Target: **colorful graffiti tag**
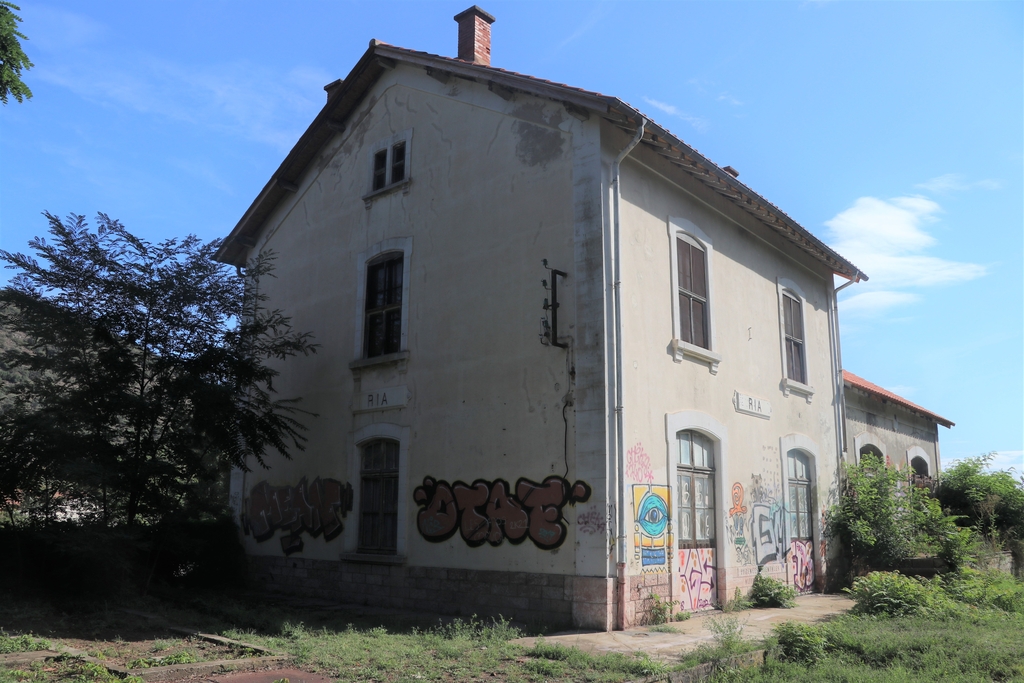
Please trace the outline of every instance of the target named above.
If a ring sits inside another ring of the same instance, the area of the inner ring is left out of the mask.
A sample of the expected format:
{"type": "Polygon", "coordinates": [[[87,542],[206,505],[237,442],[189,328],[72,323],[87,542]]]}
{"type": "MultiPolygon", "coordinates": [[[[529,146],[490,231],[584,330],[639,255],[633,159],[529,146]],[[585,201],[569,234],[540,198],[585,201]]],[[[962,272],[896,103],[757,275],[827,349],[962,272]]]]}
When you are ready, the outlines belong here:
{"type": "Polygon", "coordinates": [[[730,544],[734,549],[738,565],[754,565],[755,561],[752,547],[748,541],[746,531],[747,521],[746,514],[748,510],[747,506],[743,505],[744,491],[743,485],[737,482],[732,485],[732,494],[733,506],[729,509],[726,524],[726,529],[730,544]]]}
{"type": "Polygon", "coordinates": [[[288,555],[302,550],[304,545],[300,535],[304,531],[315,537],[323,533],[324,540],[329,541],[338,536],[343,530],[342,519],[352,510],[353,492],[351,484],[331,479],[316,478],[309,484],[304,476],[296,486],[273,487],[266,481],[261,481],[253,487],[243,507],[242,526],[245,534],[252,534],[258,543],[270,539],[279,528],[289,532],[281,538],[282,551],[288,555]]]}
{"type": "Polygon", "coordinates": [[[680,570],[681,590],[680,608],[693,611],[712,608],[715,600],[716,575],[714,560],[714,550],[710,548],[680,550],[681,572],[680,570]]]}
{"type": "Polygon", "coordinates": [[[665,485],[637,484],[632,487],[635,516],[634,536],[635,554],[634,558],[640,561],[643,572],[667,572],[670,558],[672,557],[672,532],[669,511],[671,507],[671,498],[670,487],[665,485]]]}
{"type": "Polygon", "coordinates": [[[651,461],[642,444],[638,443],[626,451],[626,474],[627,478],[637,482],[648,483],[652,483],[654,479],[651,461]]]}
{"type": "Polygon", "coordinates": [[[559,547],[565,540],[567,531],[562,512],[564,505],[589,501],[591,493],[590,486],[581,480],[571,484],[563,477],[549,476],[540,484],[525,478],[518,479],[513,494],[506,480],[487,481],[479,479],[470,484],[459,481],[452,483],[427,477],[413,492],[413,498],[420,507],[417,517],[417,528],[425,539],[432,542],[441,542],[450,538],[458,531],[465,542],[473,548],[486,542],[495,547],[507,539],[512,544],[519,544],[528,538],[539,548],[547,550],[559,547]]]}
{"type": "Polygon", "coordinates": [[[762,566],[770,562],[784,560],[788,551],[786,543],[785,510],[780,502],[776,486],[765,482],[761,475],[752,475],[751,496],[753,503],[751,507],[751,536],[756,564],[762,566]]]}
{"type": "Polygon", "coordinates": [[[791,542],[791,551],[789,559],[790,567],[794,588],[799,592],[809,592],[813,590],[815,582],[813,552],[813,541],[794,539],[791,542]]]}

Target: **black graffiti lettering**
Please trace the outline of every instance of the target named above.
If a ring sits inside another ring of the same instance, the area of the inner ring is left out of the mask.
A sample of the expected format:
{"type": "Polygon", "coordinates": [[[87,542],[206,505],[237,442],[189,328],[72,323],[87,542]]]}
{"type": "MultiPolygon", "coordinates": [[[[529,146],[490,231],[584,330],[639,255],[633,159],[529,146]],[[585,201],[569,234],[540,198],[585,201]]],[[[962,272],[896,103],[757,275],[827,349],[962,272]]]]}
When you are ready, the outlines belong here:
{"type": "Polygon", "coordinates": [[[583,481],[571,483],[562,477],[552,476],[539,483],[524,478],[518,479],[514,491],[505,480],[499,479],[490,482],[478,479],[470,485],[460,481],[451,484],[428,477],[413,491],[413,498],[420,507],[417,517],[417,529],[427,541],[440,542],[452,537],[457,530],[468,545],[475,547],[487,542],[495,547],[505,540],[517,545],[528,538],[540,549],[555,549],[563,543],[568,534],[562,508],[589,500],[592,489],[583,481]]]}

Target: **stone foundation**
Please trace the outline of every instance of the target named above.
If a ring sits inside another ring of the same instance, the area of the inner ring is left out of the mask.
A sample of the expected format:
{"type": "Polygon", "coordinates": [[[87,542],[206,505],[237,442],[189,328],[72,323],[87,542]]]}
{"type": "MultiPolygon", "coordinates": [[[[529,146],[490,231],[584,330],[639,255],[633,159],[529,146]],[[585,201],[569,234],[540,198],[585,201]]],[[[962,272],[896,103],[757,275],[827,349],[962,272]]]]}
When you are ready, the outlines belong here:
{"type": "Polygon", "coordinates": [[[461,616],[502,617],[530,624],[542,624],[551,628],[592,628],[606,630],[612,627],[614,580],[601,577],[583,577],[549,574],[424,567],[267,556],[249,556],[249,574],[256,587],[268,591],[336,600],[340,602],[461,616]]]}

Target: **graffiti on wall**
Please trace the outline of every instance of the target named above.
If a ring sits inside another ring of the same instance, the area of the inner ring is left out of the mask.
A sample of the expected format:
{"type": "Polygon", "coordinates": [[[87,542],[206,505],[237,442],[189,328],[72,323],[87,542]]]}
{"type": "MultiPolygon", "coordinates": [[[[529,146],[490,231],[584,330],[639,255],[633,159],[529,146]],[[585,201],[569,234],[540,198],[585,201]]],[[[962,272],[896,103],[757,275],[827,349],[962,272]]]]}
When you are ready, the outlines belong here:
{"type": "Polygon", "coordinates": [[[473,548],[486,542],[495,547],[507,539],[511,544],[519,544],[528,538],[539,548],[546,550],[559,547],[566,538],[567,530],[563,516],[563,507],[590,500],[591,487],[583,481],[572,483],[560,476],[549,476],[540,484],[522,477],[518,480],[513,491],[505,480],[498,479],[491,482],[479,479],[470,484],[459,481],[452,483],[427,477],[413,492],[413,498],[420,507],[417,517],[417,527],[424,538],[432,542],[441,542],[450,538],[458,531],[465,542],[473,548]]]}
{"type": "Polygon", "coordinates": [[[799,592],[811,592],[814,587],[814,580],[813,541],[794,539],[791,543],[791,551],[789,561],[794,588],[799,592]]]}
{"type": "Polygon", "coordinates": [[[747,514],[748,508],[744,504],[744,489],[741,483],[737,482],[732,485],[732,494],[733,506],[729,509],[726,524],[726,529],[729,540],[729,544],[734,550],[739,565],[755,565],[753,550],[747,536],[747,514]]]}
{"type": "Polygon", "coordinates": [[[279,528],[289,532],[281,537],[282,550],[288,555],[303,550],[301,533],[306,532],[315,538],[322,533],[324,540],[329,541],[338,536],[343,530],[342,519],[352,510],[353,492],[351,484],[317,477],[309,484],[304,476],[296,486],[272,486],[266,481],[261,481],[253,487],[245,503],[241,521],[244,532],[253,536],[258,543],[270,539],[279,528]]]}
{"type": "Polygon", "coordinates": [[[627,478],[637,482],[648,483],[652,483],[654,479],[650,458],[643,447],[642,443],[639,442],[629,449],[626,454],[626,474],[627,478]]]}
{"type": "Polygon", "coordinates": [[[672,554],[672,546],[673,538],[669,513],[671,501],[670,487],[666,485],[636,484],[632,488],[635,515],[634,538],[635,552],[634,559],[639,560],[643,572],[667,572],[672,554]]]}
{"type": "Polygon", "coordinates": [[[753,475],[751,489],[751,537],[756,565],[761,566],[769,562],[785,560],[788,550],[786,542],[785,511],[779,499],[777,486],[766,482],[761,475],[753,475]]]}
{"type": "Polygon", "coordinates": [[[602,535],[606,533],[608,527],[607,520],[607,514],[598,506],[592,505],[587,508],[579,511],[576,522],[579,533],[594,535],[602,535]]]}
{"type": "Polygon", "coordinates": [[[681,571],[680,575],[681,585],[681,590],[680,608],[694,611],[713,607],[715,598],[716,575],[714,562],[714,550],[710,548],[682,550],[680,559],[681,571]]]}

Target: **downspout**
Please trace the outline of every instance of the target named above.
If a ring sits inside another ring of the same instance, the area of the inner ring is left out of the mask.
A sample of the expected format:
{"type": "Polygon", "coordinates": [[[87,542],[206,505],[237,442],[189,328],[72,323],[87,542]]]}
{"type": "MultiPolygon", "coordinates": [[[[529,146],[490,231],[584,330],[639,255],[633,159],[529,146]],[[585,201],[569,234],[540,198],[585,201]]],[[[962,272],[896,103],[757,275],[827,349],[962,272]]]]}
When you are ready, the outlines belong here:
{"type": "Polygon", "coordinates": [[[845,419],[845,391],[842,370],[840,335],[838,313],[838,293],[847,287],[860,282],[859,273],[856,277],[839,287],[834,289],[830,304],[831,331],[832,337],[832,356],[836,399],[835,416],[837,427],[836,433],[837,447],[837,477],[842,471],[843,454],[846,449],[845,436],[846,432],[845,419]]]}
{"type": "Polygon", "coordinates": [[[613,162],[611,168],[611,180],[613,187],[613,300],[615,364],[615,374],[616,456],[619,518],[617,540],[616,629],[621,630],[625,627],[626,568],[626,514],[623,409],[622,367],[623,363],[622,347],[620,244],[621,240],[620,219],[620,164],[640,142],[644,134],[647,120],[640,115],[640,123],[634,137],[613,162]]]}

